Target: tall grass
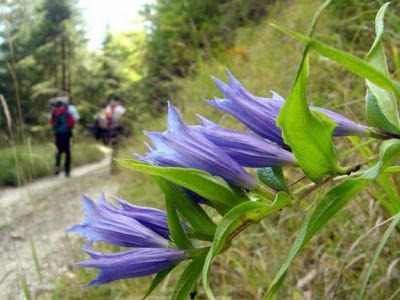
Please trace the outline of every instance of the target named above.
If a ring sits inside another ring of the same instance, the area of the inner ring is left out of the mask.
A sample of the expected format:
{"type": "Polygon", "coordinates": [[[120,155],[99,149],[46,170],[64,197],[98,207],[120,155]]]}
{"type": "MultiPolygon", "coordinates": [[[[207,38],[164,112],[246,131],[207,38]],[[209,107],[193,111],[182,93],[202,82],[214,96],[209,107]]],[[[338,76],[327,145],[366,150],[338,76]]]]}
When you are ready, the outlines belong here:
{"type": "MultiPolygon", "coordinates": [[[[54,170],[55,152],[55,146],[50,143],[45,144],[38,144],[32,145],[27,149],[26,145],[17,145],[17,146],[0,149],[0,157],[2,158],[0,161],[0,186],[7,185],[16,186],[19,182],[19,174],[25,174],[31,171],[31,178],[35,179],[53,174],[54,170]]],[[[103,156],[103,154],[96,144],[80,143],[82,144],[74,144],[71,149],[73,166],[79,166],[88,163],[100,160],[103,156]]]]}
{"type": "Polygon", "coordinates": [[[35,269],[37,274],[40,281],[41,283],[43,279],[42,270],[39,259],[37,253],[36,247],[34,242],[31,236],[29,238],[29,243],[30,243],[32,259],[33,259],[35,265],[35,269]]]}

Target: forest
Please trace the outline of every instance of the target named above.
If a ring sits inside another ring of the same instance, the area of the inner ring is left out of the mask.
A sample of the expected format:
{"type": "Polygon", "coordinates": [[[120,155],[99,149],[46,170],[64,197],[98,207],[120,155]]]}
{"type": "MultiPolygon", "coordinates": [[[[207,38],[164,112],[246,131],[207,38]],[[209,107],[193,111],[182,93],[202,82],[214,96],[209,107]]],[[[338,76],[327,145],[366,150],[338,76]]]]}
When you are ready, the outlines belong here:
{"type": "MultiPolygon", "coordinates": [[[[29,127],[46,124],[46,108],[49,98],[61,91],[68,91],[82,112],[84,122],[90,122],[92,114],[103,104],[107,95],[114,93],[127,100],[133,117],[136,118],[144,112],[160,113],[166,102],[177,89],[174,78],[182,78],[194,72],[196,64],[223,51],[231,46],[234,40],[235,29],[242,26],[259,22],[266,14],[265,1],[161,1],[143,8],[142,15],[146,23],[146,32],[129,31],[114,35],[110,32],[105,35],[101,51],[87,51],[87,40],[85,36],[85,24],[78,6],[78,1],[18,1],[6,1],[1,8],[2,25],[1,36],[1,86],[2,94],[9,103],[12,120],[20,119],[29,127]]],[[[5,121],[2,117],[1,129],[5,127],[5,121]]],[[[7,142],[3,138],[2,145],[7,142]]]]}
{"type": "Polygon", "coordinates": [[[143,29],[132,28],[119,33],[105,32],[100,49],[89,49],[88,24],[78,0],[5,0],[0,3],[0,259],[0,299],[130,299],[184,299],[398,299],[400,295],[400,192],[399,188],[400,126],[398,106],[400,93],[400,3],[396,1],[337,0],[327,1],[295,0],[156,0],[144,5],[140,12],[143,29]],[[59,148],[53,122],[53,99],[60,99],[64,94],[81,115],[71,134],[71,173],[53,159],[59,148]],[[123,131],[99,139],[95,126],[99,115],[106,114],[113,97],[124,104],[123,131]],[[112,255],[137,251],[136,261],[146,261],[148,248],[169,251],[176,256],[172,265],[159,269],[150,263],[143,265],[111,259],[112,255]],[[279,107],[258,105],[262,99],[274,100],[279,107]],[[234,106],[247,96],[254,103],[234,106]],[[134,232],[138,223],[145,237],[139,237],[134,232]],[[109,256],[114,266],[106,268],[107,260],[96,262],[109,256]],[[249,163],[246,158],[253,150],[256,154],[249,163]],[[139,276],[131,270],[145,268],[139,276]],[[263,117],[272,115],[272,123],[263,117]]]}

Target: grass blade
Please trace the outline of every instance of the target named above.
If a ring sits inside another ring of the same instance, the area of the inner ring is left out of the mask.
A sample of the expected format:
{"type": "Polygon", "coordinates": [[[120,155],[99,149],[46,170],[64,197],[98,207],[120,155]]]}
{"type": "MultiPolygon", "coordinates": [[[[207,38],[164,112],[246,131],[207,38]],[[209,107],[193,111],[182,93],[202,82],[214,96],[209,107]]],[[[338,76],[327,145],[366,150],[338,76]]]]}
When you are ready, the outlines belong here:
{"type": "Polygon", "coordinates": [[[25,274],[22,272],[23,273],[18,272],[18,278],[19,282],[24,294],[24,296],[26,300],[30,300],[33,299],[32,297],[27,283],[25,274]]]}
{"type": "Polygon", "coordinates": [[[400,221],[400,213],[399,213],[395,215],[393,220],[385,232],[376,250],[371,263],[363,280],[362,288],[358,297],[358,300],[360,300],[364,299],[365,295],[365,293],[372,270],[375,265],[378,258],[383,248],[391,234],[394,230],[396,226],[400,221]]]}
{"type": "Polygon", "coordinates": [[[39,278],[39,279],[41,283],[43,279],[40,265],[36,249],[34,242],[32,238],[33,237],[29,237],[29,240],[31,249],[32,257],[34,261],[35,267],[36,272],[39,278]]]}

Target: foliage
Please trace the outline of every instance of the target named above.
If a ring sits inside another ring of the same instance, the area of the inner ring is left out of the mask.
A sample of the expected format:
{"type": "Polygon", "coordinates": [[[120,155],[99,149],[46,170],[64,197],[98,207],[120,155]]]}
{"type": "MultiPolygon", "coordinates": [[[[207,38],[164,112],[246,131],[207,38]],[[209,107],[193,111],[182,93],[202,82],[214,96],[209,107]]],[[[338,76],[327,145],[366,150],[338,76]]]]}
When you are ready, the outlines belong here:
{"type": "Polygon", "coordinates": [[[233,0],[216,1],[208,0],[204,1],[198,0],[182,0],[166,1],[162,0],[147,6],[142,13],[148,24],[143,65],[141,71],[142,77],[137,87],[140,92],[138,96],[140,102],[145,102],[156,108],[165,104],[168,97],[178,89],[171,79],[175,77],[184,77],[191,73],[195,68],[196,63],[208,58],[231,46],[234,39],[236,29],[241,26],[257,22],[267,14],[268,5],[271,1],[251,0],[253,1],[233,0]]]}
{"type": "Polygon", "coordinates": [[[73,92],[77,85],[82,84],[78,78],[80,70],[80,50],[85,45],[79,13],[76,7],[78,1],[56,0],[31,1],[20,0],[8,2],[3,2],[0,7],[2,13],[1,17],[4,25],[1,30],[0,55],[1,66],[0,75],[0,82],[2,93],[7,100],[15,123],[25,122],[29,124],[47,123],[48,102],[50,97],[63,90],[73,92]]]}
{"type": "MultiPolygon", "coordinates": [[[[90,51],[86,49],[86,41],[84,37],[84,25],[81,18],[77,0],[44,0],[36,1],[18,0],[1,3],[0,10],[5,26],[0,29],[0,87],[11,108],[11,113],[15,124],[41,125],[47,124],[48,99],[61,91],[68,91],[77,107],[82,113],[82,123],[91,123],[94,115],[105,105],[107,95],[116,94],[124,99],[128,108],[128,116],[141,121],[145,110],[153,115],[160,111],[168,98],[177,90],[177,86],[172,82],[173,78],[185,76],[194,70],[197,62],[209,58],[232,45],[236,29],[241,26],[257,22],[267,14],[267,2],[258,0],[246,1],[241,0],[207,1],[190,0],[180,1],[159,1],[150,5],[142,12],[148,26],[146,32],[129,31],[119,34],[106,33],[101,51],[90,51]]],[[[4,123],[0,120],[1,128],[4,123]]]]}

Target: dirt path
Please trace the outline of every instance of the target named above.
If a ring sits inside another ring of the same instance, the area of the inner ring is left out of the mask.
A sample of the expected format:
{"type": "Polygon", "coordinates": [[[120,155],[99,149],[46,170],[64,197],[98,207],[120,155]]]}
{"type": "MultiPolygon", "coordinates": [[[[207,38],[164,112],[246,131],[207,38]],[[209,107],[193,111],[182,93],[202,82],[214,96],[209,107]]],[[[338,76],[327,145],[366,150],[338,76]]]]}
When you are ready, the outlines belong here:
{"type": "Polygon", "coordinates": [[[103,161],[73,169],[71,178],[58,177],[44,178],[26,187],[4,190],[0,191],[0,299],[24,299],[23,289],[21,287],[21,278],[25,278],[31,295],[33,299],[39,299],[48,298],[49,292],[54,285],[54,280],[57,275],[66,271],[67,266],[74,262],[73,255],[76,251],[77,235],[66,235],[65,231],[68,227],[82,221],[82,216],[80,204],[80,194],[85,193],[93,197],[97,197],[99,193],[103,191],[107,194],[116,194],[118,190],[118,183],[110,175],[110,166],[111,154],[108,150],[103,161]],[[35,265],[32,243],[33,242],[40,268],[41,280],[35,265]]]}

